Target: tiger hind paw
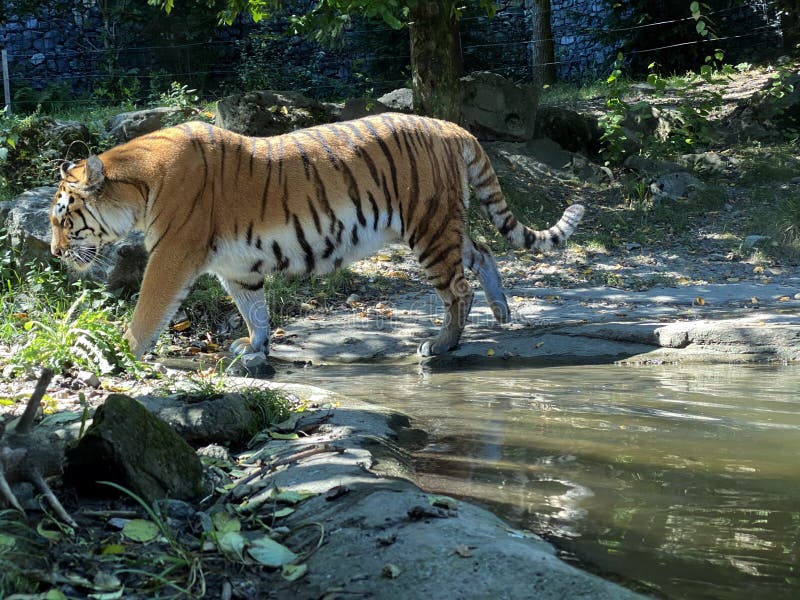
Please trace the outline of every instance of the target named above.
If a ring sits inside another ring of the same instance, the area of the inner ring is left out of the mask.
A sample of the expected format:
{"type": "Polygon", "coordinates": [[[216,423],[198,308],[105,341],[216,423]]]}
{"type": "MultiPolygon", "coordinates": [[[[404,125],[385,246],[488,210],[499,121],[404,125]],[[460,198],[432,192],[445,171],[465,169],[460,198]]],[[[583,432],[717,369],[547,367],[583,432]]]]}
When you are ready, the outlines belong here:
{"type": "Polygon", "coordinates": [[[248,337],[242,337],[233,341],[230,346],[230,351],[236,355],[242,355],[260,352],[264,352],[264,354],[268,354],[268,349],[266,344],[262,344],[259,348],[251,344],[251,339],[248,337]]]}

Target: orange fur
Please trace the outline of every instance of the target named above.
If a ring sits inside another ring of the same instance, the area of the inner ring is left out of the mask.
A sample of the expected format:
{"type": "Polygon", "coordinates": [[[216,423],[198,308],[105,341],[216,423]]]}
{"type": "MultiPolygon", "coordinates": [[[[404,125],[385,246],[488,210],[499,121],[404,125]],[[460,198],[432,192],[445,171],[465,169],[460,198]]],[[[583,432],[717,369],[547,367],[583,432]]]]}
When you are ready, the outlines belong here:
{"type": "Polygon", "coordinates": [[[94,258],[97,248],[123,237],[132,229],[142,229],[150,257],[127,338],[134,353],[140,356],[170,317],[197,276],[206,271],[216,274],[236,301],[251,335],[234,343],[234,351],[266,350],[270,328],[262,290],[264,274],[280,271],[305,274],[324,273],[371,254],[387,242],[403,239],[413,250],[445,305],[445,323],[437,336],[419,346],[422,355],[443,353],[457,345],[472,299],[472,288],[463,277],[465,267],[476,272],[499,321],[510,318],[494,260],[486,247],[471,241],[466,232],[465,215],[471,188],[494,225],[516,246],[545,249],[563,244],[583,215],[583,207],[573,204],[553,228],[536,232],[517,222],[506,205],[491,163],[474,137],[459,126],[439,120],[396,114],[382,114],[355,121],[325,125],[270,138],[249,138],[202,123],[189,123],[148,134],[74,165],[66,165],[51,211],[52,251],[82,268],[94,258]]]}

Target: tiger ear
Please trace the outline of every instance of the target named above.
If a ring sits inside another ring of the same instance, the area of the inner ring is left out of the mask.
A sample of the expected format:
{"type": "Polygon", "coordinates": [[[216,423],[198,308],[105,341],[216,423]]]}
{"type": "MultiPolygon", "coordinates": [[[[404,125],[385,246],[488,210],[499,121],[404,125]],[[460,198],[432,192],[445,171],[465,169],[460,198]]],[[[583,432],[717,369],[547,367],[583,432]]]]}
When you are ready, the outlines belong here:
{"type": "Polygon", "coordinates": [[[60,166],[60,175],[61,179],[65,179],[69,171],[74,167],[75,167],[75,163],[68,161],[64,161],[60,166]]]}
{"type": "Polygon", "coordinates": [[[96,155],[90,155],[86,161],[85,168],[84,180],[81,184],[88,189],[94,189],[100,186],[103,182],[105,178],[103,163],[96,155]]]}

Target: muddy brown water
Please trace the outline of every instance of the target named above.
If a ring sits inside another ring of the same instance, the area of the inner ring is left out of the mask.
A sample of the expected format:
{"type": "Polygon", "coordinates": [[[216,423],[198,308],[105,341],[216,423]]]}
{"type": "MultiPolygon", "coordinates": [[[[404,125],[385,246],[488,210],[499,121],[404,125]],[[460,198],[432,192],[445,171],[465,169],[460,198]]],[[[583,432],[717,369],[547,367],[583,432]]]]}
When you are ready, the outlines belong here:
{"type": "Polygon", "coordinates": [[[403,411],[431,435],[428,445],[414,454],[421,485],[427,490],[473,499],[495,510],[512,524],[542,534],[570,558],[592,571],[662,597],[696,599],[800,598],[800,367],[786,366],[652,366],[636,368],[612,365],[482,368],[430,372],[417,366],[350,365],[305,368],[288,373],[280,371],[275,379],[315,385],[403,411]]]}

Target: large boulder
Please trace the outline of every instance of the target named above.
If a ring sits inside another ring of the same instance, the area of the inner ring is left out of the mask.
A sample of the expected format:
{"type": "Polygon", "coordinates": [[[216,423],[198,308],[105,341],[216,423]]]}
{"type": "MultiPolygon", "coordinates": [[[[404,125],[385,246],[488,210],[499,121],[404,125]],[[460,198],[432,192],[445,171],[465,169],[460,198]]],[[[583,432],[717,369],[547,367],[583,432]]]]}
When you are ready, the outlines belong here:
{"type": "Polygon", "coordinates": [[[282,134],[298,129],[336,120],[332,110],[322,103],[295,92],[265,90],[228,96],[218,101],[216,123],[220,127],[245,135],[263,137],[282,134]]]}
{"type": "Polygon", "coordinates": [[[593,163],[581,155],[567,151],[550,139],[544,138],[521,143],[502,142],[486,143],[484,146],[500,176],[508,171],[524,174],[528,180],[551,179],[587,182],[592,183],[606,183],[614,178],[611,172],[608,168],[593,163]]]}
{"type": "Polygon", "coordinates": [[[53,186],[43,186],[25,192],[4,204],[8,209],[4,224],[7,231],[8,241],[22,264],[38,259],[45,260],[50,257],[50,245],[51,235],[49,217],[49,210],[56,192],[57,188],[53,186]]]}
{"type": "Polygon", "coordinates": [[[392,111],[389,107],[378,101],[366,98],[353,98],[345,101],[344,105],[337,116],[337,120],[345,121],[362,118],[371,115],[383,113],[392,111]]]}
{"type": "Polygon", "coordinates": [[[181,118],[186,115],[186,109],[171,107],[158,107],[149,109],[121,113],[110,118],[106,122],[105,126],[109,133],[116,142],[122,143],[142,135],[156,131],[170,124],[170,120],[181,118]]]}
{"type": "MultiPolygon", "coordinates": [[[[5,220],[0,222],[5,224],[8,242],[14,251],[22,268],[31,261],[47,261],[51,256],[50,248],[51,232],[49,217],[50,207],[57,188],[50,186],[45,186],[26,191],[3,205],[9,208],[5,220]]],[[[103,248],[91,269],[85,272],[75,272],[75,276],[83,279],[104,282],[112,289],[124,294],[131,294],[138,290],[148,258],[141,234],[134,233],[124,240],[103,248]]]]}
{"type": "Polygon", "coordinates": [[[463,93],[461,112],[464,125],[479,139],[493,141],[526,141],[534,138],[538,98],[538,89],[531,85],[518,85],[497,74],[486,72],[477,72],[461,78],[463,93]]]}
{"type": "Polygon", "coordinates": [[[800,74],[794,73],[779,79],[773,79],[767,82],[763,89],[744,101],[725,121],[726,130],[732,139],[755,139],[762,140],[781,139],[787,130],[797,130],[800,126],[800,74]]]}
{"type": "Polygon", "coordinates": [[[539,107],[536,117],[535,138],[549,138],[566,150],[580,153],[587,156],[597,155],[600,150],[600,143],[601,131],[596,118],[590,115],[586,115],[572,110],[554,106],[539,107]]]}
{"type": "Polygon", "coordinates": [[[410,88],[399,88],[389,92],[378,98],[378,102],[395,112],[412,113],[414,108],[413,97],[413,90],[410,88]]]}

